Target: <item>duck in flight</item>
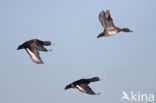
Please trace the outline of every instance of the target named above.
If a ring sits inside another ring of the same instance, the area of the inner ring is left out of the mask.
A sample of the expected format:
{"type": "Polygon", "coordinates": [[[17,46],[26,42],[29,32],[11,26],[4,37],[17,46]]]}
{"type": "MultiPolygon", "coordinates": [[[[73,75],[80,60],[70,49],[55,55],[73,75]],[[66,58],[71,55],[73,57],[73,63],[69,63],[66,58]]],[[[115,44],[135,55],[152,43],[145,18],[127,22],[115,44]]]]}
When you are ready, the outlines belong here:
{"type": "Polygon", "coordinates": [[[74,82],[70,84],[65,87],[65,90],[72,88],[76,88],[80,91],[84,93],[86,93],[90,95],[98,95],[101,93],[96,93],[87,85],[91,82],[99,81],[100,80],[99,77],[92,77],[94,78],[86,79],[81,79],[74,82]]]}
{"type": "Polygon", "coordinates": [[[132,32],[130,29],[126,28],[122,28],[116,27],[110,14],[109,10],[105,11],[107,12],[101,11],[99,14],[99,20],[101,23],[104,29],[105,30],[96,37],[99,38],[105,36],[111,36],[116,34],[122,31],[123,32],[132,32]]]}
{"type": "Polygon", "coordinates": [[[47,52],[48,50],[43,46],[47,46],[51,45],[51,42],[49,41],[44,41],[37,39],[33,39],[28,41],[27,41],[22,44],[18,46],[17,50],[24,49],[25,49],[30,56],[30,57],[32,60],[33,61],[38,64],[43,64],[42,58],[41,60],[38,50],[39,51],[47,52]]]}

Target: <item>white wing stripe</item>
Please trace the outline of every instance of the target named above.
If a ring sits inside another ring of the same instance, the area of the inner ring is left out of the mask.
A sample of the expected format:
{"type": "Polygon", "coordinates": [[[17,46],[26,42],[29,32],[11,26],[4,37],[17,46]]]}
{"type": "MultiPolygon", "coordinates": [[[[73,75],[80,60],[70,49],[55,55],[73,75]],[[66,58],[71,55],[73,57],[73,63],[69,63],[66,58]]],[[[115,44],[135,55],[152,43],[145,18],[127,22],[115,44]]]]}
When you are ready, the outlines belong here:
{"type": "Polygon", "coordinates": [[[85,90],[81,87],[78,85],[75,86],[81,91],[84,92],[87,90],[85,90]]]}
{"type": "Polygon", "coordinates": [[[31,49],[30,51],[28,47],[27,49],[28,52],[31,56],[33,61],[37,62],[41,62],[40,61],[32,51],[31,53],[31,49]]]}

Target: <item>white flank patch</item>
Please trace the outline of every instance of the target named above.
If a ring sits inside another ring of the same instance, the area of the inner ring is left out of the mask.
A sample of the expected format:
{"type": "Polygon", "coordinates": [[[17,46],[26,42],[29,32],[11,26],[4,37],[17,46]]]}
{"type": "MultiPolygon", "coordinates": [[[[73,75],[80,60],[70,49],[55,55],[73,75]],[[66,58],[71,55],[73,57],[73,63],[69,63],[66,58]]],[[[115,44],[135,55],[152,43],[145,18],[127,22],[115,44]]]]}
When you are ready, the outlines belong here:
{"type": "Polygon", "coordinates": [[[108,34],[110,35],[114,35],[118,32],[116,31],[108,31],[108,34]]]}
{"type": "Polygon", "coordinates": [[[81,87],[78,85],[76,85],[76,86],[80,91],[85,92],[87,91],[85,90],[81,87]]]}
{"type": "Polygon", "coordinates": [[[27,50],[31,56],[32,60],[36,62],[40,62],[40,61],[32,51],[31,53],[31,49],[30,51],[28,47],[27,50]]]}

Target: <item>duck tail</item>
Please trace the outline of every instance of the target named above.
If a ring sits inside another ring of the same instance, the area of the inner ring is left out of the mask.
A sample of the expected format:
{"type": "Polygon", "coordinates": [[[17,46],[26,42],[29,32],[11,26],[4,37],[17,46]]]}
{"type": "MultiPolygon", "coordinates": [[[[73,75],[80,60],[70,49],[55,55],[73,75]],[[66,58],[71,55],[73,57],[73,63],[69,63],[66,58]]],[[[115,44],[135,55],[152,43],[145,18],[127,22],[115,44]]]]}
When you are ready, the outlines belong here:
{"type": "Polygon", "coordinates": [[[103,31],[102,33],[101,33],[96,37],[99,38],[104,36],[104,35],[103,31]]]}

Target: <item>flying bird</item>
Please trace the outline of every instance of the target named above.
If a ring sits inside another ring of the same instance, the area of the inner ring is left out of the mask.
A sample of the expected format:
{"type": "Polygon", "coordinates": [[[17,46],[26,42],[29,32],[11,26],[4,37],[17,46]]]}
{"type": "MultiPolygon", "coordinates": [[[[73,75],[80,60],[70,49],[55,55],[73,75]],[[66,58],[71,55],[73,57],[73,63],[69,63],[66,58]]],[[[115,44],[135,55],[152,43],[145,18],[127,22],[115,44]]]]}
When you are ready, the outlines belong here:
{"type": "Polygon", "coordinates": [[[108,9],[106,12],[102,11],[99,13],[99,20],[101,23],[104,29],[105,30],[96,37],[99,38],[105,36],[111,36],[116,34],[122,31],[125,32],[132,32],[130,29],[126,28],[122,28],[116,27],[110,14],[110,12],[108,9]]]}
{"type": "Polygon", "coordinates": [[[65,90],[72,88],[76,88],[80,91],[84,93],[86,93],[92,95],[98,95],[101,93],[96,93],[87,85],[91,82],[99,81],[100,80],[99,77],[92,77],[94,78],[86,79],[81,79],[74,82],[70,84],[65,87],[65,90]]]}
{"type": "Polygon", "coordinates": [[[44,41],[37,39],[33,39],[28,41],[27,41],[22,44],[18,46],[17,50],[24,49],[25,49],[30,56],[30,57],[32,60],[33,61],[38,64],[43,64],[43,62],[41,58],[40,59],[39,51],[41,51],[46,52],[50,50],[48,50],[43,46],[47,46],[51,45],[51,42],[49,41],[44,41]]]}

